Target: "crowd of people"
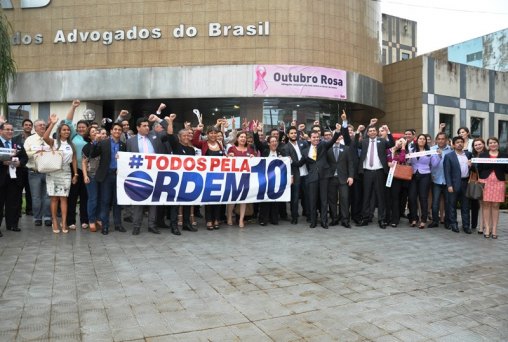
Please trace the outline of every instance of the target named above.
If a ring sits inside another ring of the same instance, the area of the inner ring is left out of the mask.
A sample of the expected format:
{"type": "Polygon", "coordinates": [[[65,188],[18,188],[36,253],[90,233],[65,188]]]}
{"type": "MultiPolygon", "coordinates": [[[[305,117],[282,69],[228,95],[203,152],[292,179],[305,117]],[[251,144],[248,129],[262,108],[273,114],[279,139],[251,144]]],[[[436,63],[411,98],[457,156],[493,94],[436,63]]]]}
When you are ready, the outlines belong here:
{"type": "Polygon", "coordinates": [[[508,171],[508,164],[491,162],[472,163],[471,158],[508,158],[506,153],[501,152],[498,138],[471,138],[467,127],[458,128],[457,136],[448,137],[443,123],[434,140],[427,134],[419,134],[413,129],[408,129],[396,141],[387,125],[377,126],[377,119],[371,119],[368,126],[352,127],[344,110],[334,130],[321,127],[318,120],[309,128],[294,121],[265,132],[262,122],[244,120],[237,131],[234,120],[219,119],[216,124],[205,128],[200,117],[198,125],[194,127],[188,122],[177,132],[174,127],[175,114],[163,115],[166,105],[161,103],[155,114],[137,119],[132,128],[128,111],[122,110],[115,120],[103,120],[100,124],[81,120],[73,124],[74,114],[81,101],[74,100],[64,120],[60,121],[56,114],[51,114],[48,122],[24,119],[22,134],[15,136],[13,124],[0,120],[0,227],[5,217],[7,231],[19,231],[23,189],[25,193],[26,214],[33,216],[34,225],[51,227],[55,234],[77,229],[77,206],[79,202],[79,222],[82,229],[109,235],[111,212],[115,231],[126,232],[124,222],[132,223],[132,235],[140,235],[144,217],[148,217],[148,232],[160,234],[160,228],[168,228],[175,235],[181,235],[182,231],[198,231],[197,218],[203,217],[200,206],[178,205],[160,206],[122,206],[117,203],[116,185],[117,171],[117,152],[122,151],[144,153],[215,156],[227,158],[244,157],[289,157],[291,169],[291,199],[289,203],[282,202],[253,204],[203,205],[205,228],[211,231],[219,229],[222,225],[244,227],[254,220],[260,225],[278,225],[280,220],[286,220],[295,225],[306,221],[310,228],[341,225],[346,228],[366,226],[373,222],[376,209],[379,228],[398,227],[405,218],[410,227],[427,228],[443,227],[457,233],[462,230],[469,235],[475,230],[486,238],[498,238],[499,205],[506,200],[505,175],[508,171]],[[42,174],[35,166],[35,158],[44,151],[58,151],[62,156],[62,169],[42,174]],[[476,199],[466,197],[468,184],[477,179],[482,185],[483,197],[476,199]],[[394,171],[406,170],[405,176],[394,171]],[[457,217],[457,210],[461,211],[460,223],[457,217]]]}

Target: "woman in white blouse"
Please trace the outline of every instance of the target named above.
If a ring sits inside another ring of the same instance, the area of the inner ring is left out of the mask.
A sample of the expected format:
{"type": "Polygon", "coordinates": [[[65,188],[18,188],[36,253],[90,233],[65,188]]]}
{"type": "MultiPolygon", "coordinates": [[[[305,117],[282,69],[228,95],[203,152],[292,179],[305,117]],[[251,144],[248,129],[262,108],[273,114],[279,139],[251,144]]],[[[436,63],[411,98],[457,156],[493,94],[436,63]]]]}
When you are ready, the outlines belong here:
{"type": "Polygon", "coordinates": [[[62,169],[54,172],[48,173],[46,177],[47,189],[48,196],[50,196],[51,202],[52,228],[54,233],[60,233],[57,214],[59,202],[60,203],[62,232],[68,234],[67,219],[67,198],[69,194],[71,183],[76,183],[78,175],[77,168],[77,161],[74,146],[70,138],[71,133],[71,129],[66,123],[61,123],[57,128],[55,140],[51,138],[50,134],[58,121],[58,116],[51,113],[50,118],[49,126],[46,130],[43,138],[46,143],[52,147],[52,149],[61,153],[63,158],[62,169]],[[68,164],[72,164],[73,177],[71,175],[71,170],[68,164]]]}

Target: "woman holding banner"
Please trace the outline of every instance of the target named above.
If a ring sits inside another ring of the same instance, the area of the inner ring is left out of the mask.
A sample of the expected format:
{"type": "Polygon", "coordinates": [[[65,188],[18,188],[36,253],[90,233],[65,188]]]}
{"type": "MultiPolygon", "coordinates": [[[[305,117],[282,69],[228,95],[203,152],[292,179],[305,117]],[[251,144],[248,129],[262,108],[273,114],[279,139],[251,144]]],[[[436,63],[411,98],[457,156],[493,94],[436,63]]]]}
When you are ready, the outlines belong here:
{"type": "MultiPolygon", "coordinates": [[[[393,227],[397,227],[400,220],[400,203],[399,197],[402,186],[409,181],[398,179],[394,177],[391,184],[391,187],[387,187],[387,204],[388,202],[387,211],[387,222],[393,227]]],[[[406,165],[406,149],[405,151],[406,143],[406,139],[402,138],[397,140],[394,147],[387,149],[387,159],[388,165],[391,169],[396,163],[396,168],[400,165],[406,165]]]]}
{"type": "MultiPolygon", "coordinates": [[[[247,142],[247,136],[246,132],[239,132],[237,135],[236,140],[234,144],[228,151],[228,157],[254,157],[255,153],[254,149],[249,146],[247,142]]],[[[244,229],[244,220],[247,204],[245,203],[238,204],[239,208],[239,227],[244,229]]],[[[232,226],[233,222],[232,217],[235,204],[228,204],[226,208],[227,214],[227,224],[232,226]]]]}
{"type": "MultiPolygon", "coordinates": [[[[217,139],[218,128],[214,126],[209,126],[206,131],[207,136],[207,140],[205,141],[200,140],[201,133],[203,129],[203,125],[201,122],[196,128],[193,135],[192,142],[193,145],[201,150],[201,155],[205,156],[224,157],[224,149],[221,143],[217,139]]],[[[219,220],[220,222],[220,204],[213,204],[211,205],[205,205],[205,217],[207,230],[220,229],[219,220]]]]}
{"type": "MultiPolygon", "coordinates": [[[[408,160],[408,164],[412,165],[413,171],[413,177],[410,183],[409,190],[409,211],[410,226],[415,228],[420,217],[419,229],[424,229],[428,216],[428,198],[431,182],[431,154],[425,154],[408,160]],[[419,218],[418,214],[418,199],[419,201],[421,214],[419,218]]],[[[411,149],[411,153],[425,152],[430,150],[425,134],[419,134],[417,138],[415,146],[411,149]]]]}
{"type": "MultiPolygon", "coordinates": [[[[482,204],[484,225],[484,238],[490,238],[497,239],[497,227],[499,219],[499,209],[500,203],[504,202],[506,190],[505,187],[505,173],[508,173],[508,164],[504,163],[494,163],[477,163],[478,167],[480,182],[484,183],[483,200],[482,204]]],[[[508,154],[499,151],[499,141],[496,137],[492,137],[487,140],[488,152],[481,153],[479,157],[487,159],[508,158],[508,154]]]]}

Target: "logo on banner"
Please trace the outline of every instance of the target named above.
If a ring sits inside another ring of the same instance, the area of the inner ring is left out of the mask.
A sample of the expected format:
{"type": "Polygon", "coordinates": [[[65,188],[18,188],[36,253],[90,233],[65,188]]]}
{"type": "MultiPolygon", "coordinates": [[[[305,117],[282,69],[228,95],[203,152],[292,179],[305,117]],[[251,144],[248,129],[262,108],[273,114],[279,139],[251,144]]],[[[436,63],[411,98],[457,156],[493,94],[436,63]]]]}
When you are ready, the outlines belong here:
{"type": "MultiPolygon", "coordinates": [[[[24,9],[31,8],[40,8],[48,6],[51,1],[52,0],[21,0],[20,7],[20,8],[24,9]]],[[[14,8],[11,0],[0,0],[0,7],[4,9],[12,9],[14,8]]]]}

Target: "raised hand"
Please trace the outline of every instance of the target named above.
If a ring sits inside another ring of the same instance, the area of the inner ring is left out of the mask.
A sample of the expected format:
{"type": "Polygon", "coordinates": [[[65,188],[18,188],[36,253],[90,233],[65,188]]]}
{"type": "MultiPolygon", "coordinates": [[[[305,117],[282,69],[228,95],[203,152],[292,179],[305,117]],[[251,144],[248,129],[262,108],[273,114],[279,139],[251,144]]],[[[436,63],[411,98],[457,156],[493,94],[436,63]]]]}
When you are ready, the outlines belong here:
{"type": "Polygon", "coordinates": [[[186,129],[190,129],[191,127],[191,123],[186,121],[185,123],[184,121],[184,128],[186,129]]]}
{"type": "Polygon", "coordinates": [[[378,119],[376,118],[372,118],[370,121],[369,126],[373,126],[377,124],[376,123],[378,122],[378,119]]]}
{"type": "Polygon", "coordinates": [[[176,118],[177,117],[175,113],[171,113],[168,118],[169,120],[169,121],[173,122],[176,118]]]}
{"type": "Polygon", "coordinates": [[[342,110],[341,119],[343,121],[347,121],[347,115],[345,111],[346,110],[342,110]]]}
{"type": "Polygon", "coordinates": [[[364,125],[360,125],[359,124],[358,129],[359,132],[363,132],[365,130],[365,126],[364,125]]]}
{"type": "Polygon", "coordinates": [[[200,122],[196,128],[197,130],[202,131],[204,127],[205,126],[201,123],[200,122]]]}
{"type": "Polygon", "coordinates": [[[153,114],[150,114],[149,118],[148,119],[149,122],[155,122],[159,120],[157,119],[159,119],[157,115],[153,114]]]}
{"type": "Polygon", "coordinates": [[[119,114],[119,117],[124,118],[128,116],[129,112],[126,110],[121,110],[119,114]]]}
{"type": "Polygon", "coordinates": [[[160,112],[166,108],[166,105],[163,103],[161,103],[158,108],[158,112],[160,112]]]}
{"type": "Polygon", "coordinates": [[[50,124],[55,124],[57,123],[59,119],[57,114],[53,113],[50,116],[50,124]]]}
{"type": "Polygon", "coordinates": [[[75,109],[76,108],[80,105],[80,100],[78,99],[74,99],[72,103],[72,105],[75,109]]]}

